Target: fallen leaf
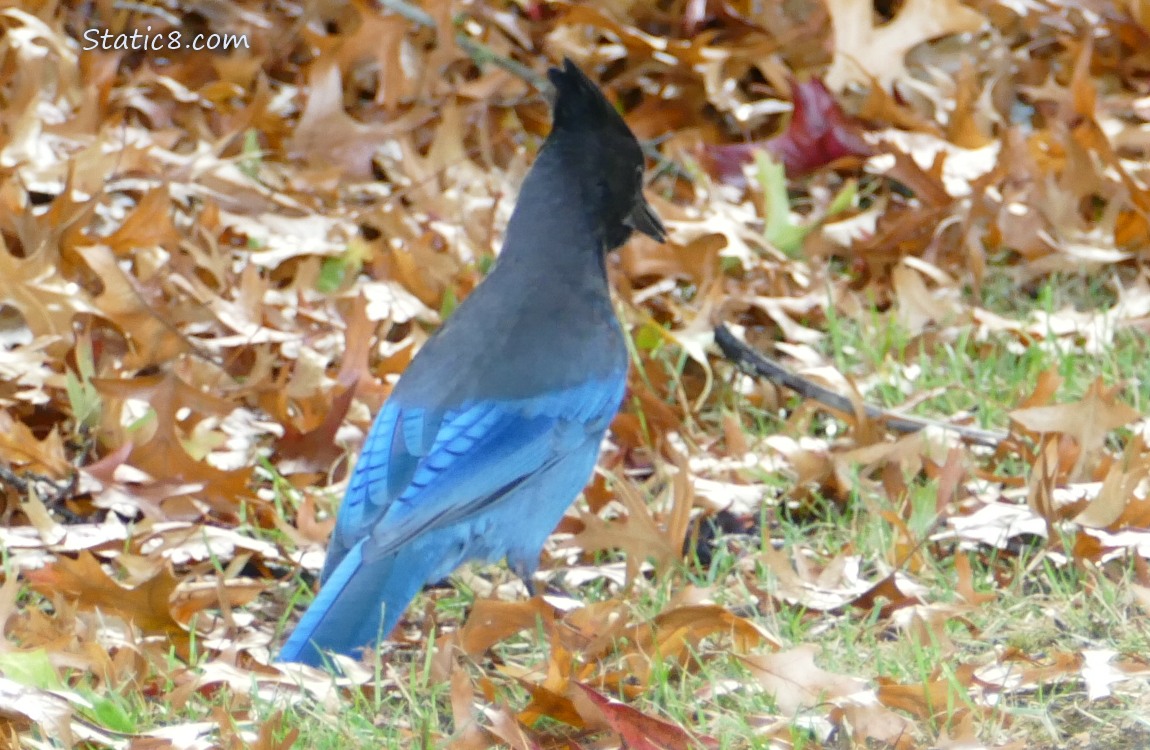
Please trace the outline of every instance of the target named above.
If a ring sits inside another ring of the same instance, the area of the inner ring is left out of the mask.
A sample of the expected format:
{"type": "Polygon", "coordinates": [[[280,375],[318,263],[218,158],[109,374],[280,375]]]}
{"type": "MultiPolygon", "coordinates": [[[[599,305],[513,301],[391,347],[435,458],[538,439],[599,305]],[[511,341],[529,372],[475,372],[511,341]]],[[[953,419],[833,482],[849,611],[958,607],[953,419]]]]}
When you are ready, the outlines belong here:
{"type": "Polygon", "coordinates": [[[822,669],[815,664],[816,646],[805,644],[786,651],[767,655],[738,657],[748,667],[757,681],[774,699],[781,713],[794,714],[802,709],[813,707],[822,702],[845,698],[864,692],[867,688],[867,682],[856,678],[833,673],[822,669]]]}
{"type": "Polygon", "coordinates": [[[82,608],[97,610],[118,616],[149,634],[163,634],[183,649],[188,643],[187,627],[173,616],[172,601],[179,580],[164,565],[156,566],[149,578],[134,586],[124,586],[110,578],[92,552],[82,551],[75,558],[61,557],[45,568],[26,572],[25,576],[34,590],[49,598],[59,595],[76,600],[82,608]]]}
{"type": "Polygon", "coordinates": [[[834,44],[834,58],[825,78],[830,90],[839,91],[854,83],[868,85],[872,82],[888,90],[907,75],[905,59],[910,50],[922,43],[950,34],[978,32],[987,26],[987,20],[979,13],[955,0],[906,0],[890,22],[875,26],[873,4],[868,0],[827,0],[827,7],[832,20],[834,44]]]}
{"type": "Polygon", "coordinates": [[[1071,437],[1076,441],[1081,452],[1071,476],[1081,476],[1087,462],[1101,449],[1108,434],[1113,430],[1131,423],[1141,416],[1138,411],[1118,400],[1122,386],[1106,387],[1099,378],[1090,387],[1082,399],[1074,403],[1022,408],[1010,412],[1010,419],[1030,432],[1037,434],[1059,433],[1071,437]]]}
{"type": "Polygon", "coordinates": [[[715,177],[726,183],[741,186],[745,184],[743,165],[753,163],[756,152],[765,151],[784,165],[788,177],[799,177],[845,157],[869,157],[875,150],[864,138],[864,126],[860,121],[847,115],[821,80],[816,78],[808,81],[792,83],[793,113],[784,132],[769,139],[747,143],[706,145],[702,151],[715,177]]]}
{"type": "MultiPolygon", "coordinates": [[[[681,727],[645,714],[631,707],[608,698],[587,685],[574,682],[574,686],[586,697],[593,709],[612,730],[619,735],[626,747],[632,750],[689,750],[696,747],[717,748],[720,744],[713,738],[692,736],[681,727]]],[[[582,714],[586,704],[576,700],[575,704],[582,714]]]]}

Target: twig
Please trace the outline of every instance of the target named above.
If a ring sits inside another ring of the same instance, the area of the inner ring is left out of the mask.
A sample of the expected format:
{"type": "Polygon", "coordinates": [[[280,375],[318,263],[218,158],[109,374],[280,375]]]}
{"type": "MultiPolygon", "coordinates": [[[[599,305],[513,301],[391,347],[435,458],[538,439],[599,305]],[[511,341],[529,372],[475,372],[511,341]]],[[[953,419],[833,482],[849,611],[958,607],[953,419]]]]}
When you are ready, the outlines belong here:
{"type": "MultiPolygon", "coordinates": [[[[455,37],[456,42],[478,66],[489,64],[499,67],[531,85],[549,99],[553,99],[555,93],[554,88],[548,79],[531,68],[513,59],[498,53],[459,29],[466,19],[461,13],[452,20],[457,29],[455,37]]],[[[378,0],[381,6],[418,25],[429,28],[436,28],[435,18],[422,9],[414,6],[405,0],[378,0]]],[[[693,183],[695,178],[687,168],[660,152],[653,141],[641,142],[644,154],[656,163],[658,172],[671,172],[676,178],[681,177],[693,183]]]]}
{"type": "MultiPolygon", "coordinates": [[[[554,94],[553,86],[547,78],[519,62],[498,53],[460,30],[455,35],[456,42],[471,58],[479,66],[489,63],[495,65],[528,82],[545,95],[551,98],[554,94]]],[[[404,0],[379,0],[381,6],[394,12],[415,24],[434,29],[437,25],[435,19],[423,9],[414,6],[404,0]]],[[[455,16],[454,23],[457,27],[462,25],[464,16],[455,16]]]]}
{"type": "Polygon", "coordinates": [[[30,491],[34,491],[46,507],[61,511],[74,518],[72,514],[63,507],[63,502],[74,495],[78,485],[79,473],[74,471],[68,480],[58,481],[46,476],[32,472],[26,472],[22,475],[5,465],[0,465],[0,486],[6,485],[14,490],[16,495],[23,499],[27,498],[30,491]]]}
{"type": "MultiPolygon", "coordinates": [[[[715,340],[725,357],[752,376],[761,377],[790,389],[802,397],[812,399],[835,411],[847,414],[854,414],[855,410],[851,401],[843,396],[789,371],[737,338],[723,323],[715,327],[715,340]]],[[[864,409],[867,416],[886,425],[891,430],[901,433],[913,433],[928,427],[934,427],[954,432],[967,442],[977,445],[995,448],[1008,437],[1005,432],[984,430],[920,417],[896,415],[873,405],[865,404],[864,409]]]]}
{"type": "Polygon", "coordinates": [[[436,26],[434,18],[428,13],[420,8],[413,6],[402,0],[380,0],[380,5],[385,8],[390,10],[419,25],[432,28],[436,26]]]}
{"type": "Polygon", "coordinates": [[[163,8],[157,6],[160,4],[153,2],[133,2],[129,0],[116,0],[113,4],[113,9],[119,11],[127,11],[145,16],[153,15],[164,21],[170,25],[179,28],[182,19],[172,12],[163,8]]]}

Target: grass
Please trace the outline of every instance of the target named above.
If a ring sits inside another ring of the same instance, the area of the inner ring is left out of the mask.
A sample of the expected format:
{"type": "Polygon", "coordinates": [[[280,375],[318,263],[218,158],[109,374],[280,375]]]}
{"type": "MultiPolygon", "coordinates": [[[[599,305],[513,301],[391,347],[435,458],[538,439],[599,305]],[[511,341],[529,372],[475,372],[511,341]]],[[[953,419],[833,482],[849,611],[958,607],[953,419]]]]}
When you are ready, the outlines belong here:
{"type": "MultiPolygon", "coordinates": [[[[706,565],[687,562],[661,578],[639,580],[627,597],[634,623],[652,621],[688,584],[707,591],[713,601],[758,623],[788,647],[813,643],[821,669],[866,680],[909,685],[943,683],[938,717],[914,717],[913,746],[924,746],[956,728],[953,719],[970,714],[978,737],[989,744],[1020,740],[1028,747],[1144,748],[1150,737],[1145,715],[1150,691],[1121,689],[1106,701],[1088,701],[1081,680],[1071,677],[1003,693],[994,709],[974,700],[966,669],[995,664],[1007,649],[1039,662],[1088,648],[1109,648],[1131,657],[1150,652],[1150,630],[1128,592],[1136,570],[1127,559],[1088,567],[1059,563],[1039,546],[1016,553],[958,547],[954,541],[934,538],[944,527],[937,510],[938,482],[920,473],[904,474],[905,495],[892,497],[875,477],[856,472],[841,492],[796,494],[790,477],[749,469],[743,479],[761,486],[764,500],[758,527],[751,536],[719,538],[706,565]],[[914,627],[896,627],[875,608],[844,606],[824,611],[787,600],[777,570],[766,564],[758,551],[768,546],[803,557],[815,569],[833,565],[845,555],[858,562],[860,580],[876,581],[893,569],[900,544],[918,549],[902,569],[920,588],[923,618],[951,607],[957,613],[911,636],[914,627]],[[971,564],[975,591],[995,596],[991,606],[968,607],[958,593],[960,556],[971,564]],[[902,518],[903,532],[891,522],[902,518]]],[[[1145,359],[1145,342],[1134,333],[1118,333],[1111,348],[1099,357],[1071,347],[1019,346],[1015,337],[999,334],[977,341],[967,329],[914,338],[899,328],[893,313],[873,311],[856,320],[830,318],[823,354],[862,385],[867,399],[893,409],[910,400],[916,413],[941,418],[970,412],[981,425],[1005,428],[1009,410],[1028,394],[1039,374],[1054,367],[1064,378],[1060,402],[1080,396],[1095,378],[1129,385],[1125,395],[1139,408],[1150,402],[1150,380],[1134,376],[1145,359]]],[[[247,694],[238,683],[187,693],[184,700],[143,700],[134,685],[102,690],[90,717],[102,726],[129,730],[210,719],[224,710],[249,736],[284,711],[277,738],[298,729],[297,747],[441,747],[454,731],[451,684],[437,677],[431,648],[423,645],[385,650],[374,682],[354,691],[342,690],[323,701],[270,695],[253,683],[247,694]]],[[[787,716],[720,635],[695,642],[686,665],[651,652],[646,688],[629,703],[643,712],[714,737],[720,748],[776,747],[763,728],[781,720],[791,747],[850,747],[849,737],[826,733],[826,706],[816,705],[787,716]]],[[[488,702],[522,710],[531,697],[510,675],[545,668],[552,645],[538,628],[500,642],[486,658],[457,660],[488,702]]],[[[463,622],[475,595],[458,575],[454,587],[425,593],[409,608],[409,616],[431,609],[447,628],[463,622]]],[[[1082,290],[1042,289],[1028,302],[984,292],[983,304],[1020,318],[1051,311],[1082,290]]],[[[737,415],[754,442],[778,430],[780,418],[728,391],[719,406],[737,415]]],[[[166,697],[177,691],[171,673],[190,679],[200,668],[155,670],[135,678],[166,697]]],[[[658,343],[647,352],[678,382],[689,363],[674,346],[658,343]]],[[[606,601],[622,595],[602,578],[570,593],[584,602],[606,601]]],[[[294,490],[265,463],[277,509],[286,514],[294,504],[294,490]]],[[[617,643],[598,672],[624,667],[637,657],[630,643],[617,643]]],[[[292,606],[308,596],[305,582],[288,582],[284,594],[292,606]]],[[[984,468],[1015,476],[1021,467],[984,457],[984,468]]],[[[706,430],[719,433],[720,413],[698,415],[706,430]]],[[[71,689],[92,692],[90,678],[78,677],[71,689]]],[[[278,544],[291,544],[279,532],[259,533],[278,544]]]]}
{"type": "MultiPolygon", "coordinates": [[[[1025,557],[1009,561],[992,557],[976,572],[985,592],[992,571],[1012,566],[1007,585],[996,587],[996,606],[979,608],[969,616],[971,628],[947,628],[955,653],[905,637],[891,637],[866,618],[843,617],[828,625],[825,617],[801,613],[776,617],[777,632],[792,643],[817,643],[826,669],[853,675],[919,681],[953,672],[952,664],[993,661],[997,648],[1010,647],[1028,654],[1076,653],[1085,648],[1111,648],[1121,654],[1138,655],[1149,651],[1148,629],[1125,588],[1134,574],[1129,562],[1088,569],[1025,557]]],[[[1118,332],[1113,347],[1099,357],[1071,347],[1030,346],[1020,350],[1014,337],[998,336],[977,343],[966,330],[945,341],[915,339],[900,328],[894,315],[873,312],[859,320],[830,319],[823,354],[863,384],[866,399],[894,409],[917,394],[930,393],[931,398],[915,399],[914,413],[941,418],[963,412],[976,414],[981,425],[1005,428],[1007,412],[1030,391],[1039,373],[1053,368],[1065,379],[1057,397],[1060,403],[1078,398],[1098,376],[1108,384],[1124,383],[1128,401],[1141,410],[1150,398],[1150,381],[1136,376],[1145,360],[1146,340],[1135,332],[1118,332]]],[[[802,517],[780,512],[773,537],[785,547],[812,550],[828,561],[845,549],[865,560],[887,560],[894,529],[875,509],[904,517],[914,538],[923,540],[939,528],[934,508],[935,485],[921,477],[909,477],[906,501],[894,501],[873,483],[857,483],[846,506],[831,505],[802,517]]],[[[986,715],[979,733],[988,742],[1025,738],[1026,746],[1074,746],[1074,735],[1091,732],[1091,747],[1141,747],[1147,734],[1133,703],[1145,704],[1147,694],[1088,704],[1080,684],[1073,681],[1006,698],[1002,716],[986,715]]],[[[932,600],[954,602],[956,549],[940,547],[914,575],[932,600]]],[[[989,301],[1021,318],[1081,299],[1082,288],[1063,289],[1053,284],[1042,288],[1030,305],[1003,298],[989,301]]],[[[753,413],[743,423],[761,427],[765,421],[753,413]]],[[[1105,304],[1111,300],[1090,298],[1086,306],[1105,304]]],[[[1097,295],[1097,286],[1084,291],[1097,295]]]]}

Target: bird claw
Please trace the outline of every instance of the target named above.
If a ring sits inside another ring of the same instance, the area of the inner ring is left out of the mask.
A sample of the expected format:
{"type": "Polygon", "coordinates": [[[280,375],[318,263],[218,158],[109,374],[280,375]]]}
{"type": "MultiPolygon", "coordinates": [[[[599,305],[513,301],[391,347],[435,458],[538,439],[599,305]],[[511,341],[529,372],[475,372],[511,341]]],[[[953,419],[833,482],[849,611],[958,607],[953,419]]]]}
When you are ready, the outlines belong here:
{"type": "Polygon", "coordinates": [[[538,595],[538,589],[534,580],[535,568],[528,564],[517,561],[508,565],[511,569],[522,582],[532,599],[538,595]]]}

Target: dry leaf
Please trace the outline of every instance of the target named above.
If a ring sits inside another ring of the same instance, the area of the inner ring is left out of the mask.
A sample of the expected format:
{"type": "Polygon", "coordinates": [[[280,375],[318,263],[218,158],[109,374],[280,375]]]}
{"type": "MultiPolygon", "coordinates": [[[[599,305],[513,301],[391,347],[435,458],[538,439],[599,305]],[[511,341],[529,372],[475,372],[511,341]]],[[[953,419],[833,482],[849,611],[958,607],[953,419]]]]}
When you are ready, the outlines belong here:
{"type": "Polygon", "coordinates": [[[875,25],[873,5],[867,0],[826,0],[834,30],[834,59],[826,77],[827,85],[833,90],[840,90],[854,83],[869,85],[872,80],[883,88],[889,89],[906,76],[905,59],[908,52],[919,44],[945,35],[976,32],[986,27],[987,21],[981,14],[955,0],[908,0],[902,4],[892,20],[880,26],[875,25]]]}

